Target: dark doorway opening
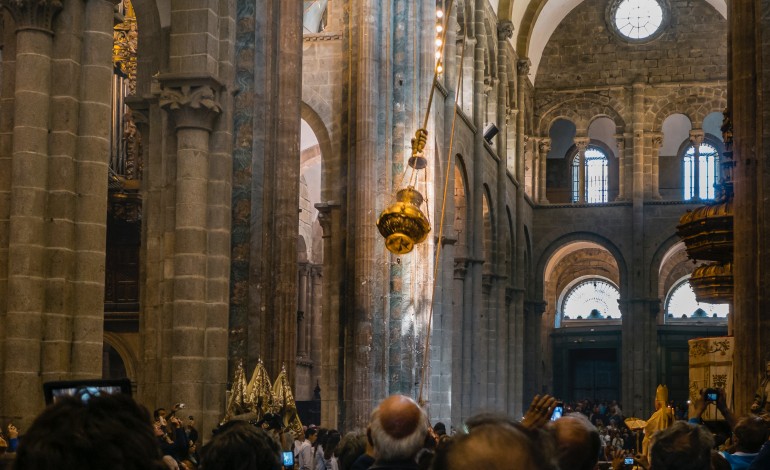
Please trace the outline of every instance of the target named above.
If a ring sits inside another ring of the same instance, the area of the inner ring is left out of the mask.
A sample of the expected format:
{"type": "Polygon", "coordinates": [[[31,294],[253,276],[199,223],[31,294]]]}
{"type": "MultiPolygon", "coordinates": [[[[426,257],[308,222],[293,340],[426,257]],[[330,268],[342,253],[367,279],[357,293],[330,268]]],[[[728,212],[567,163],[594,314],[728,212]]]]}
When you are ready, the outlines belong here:
{"type": "Polygon", "coordinates": [[[619,385],[620,381],[618,364],[617,349],[613,348],[597,348],[595,349],[582,349],[570,351],[569,356],[570,385],[568,389],[568,394],[572,400],[588,399],[593,400],[620,400],[620,394],[619,385]]]}

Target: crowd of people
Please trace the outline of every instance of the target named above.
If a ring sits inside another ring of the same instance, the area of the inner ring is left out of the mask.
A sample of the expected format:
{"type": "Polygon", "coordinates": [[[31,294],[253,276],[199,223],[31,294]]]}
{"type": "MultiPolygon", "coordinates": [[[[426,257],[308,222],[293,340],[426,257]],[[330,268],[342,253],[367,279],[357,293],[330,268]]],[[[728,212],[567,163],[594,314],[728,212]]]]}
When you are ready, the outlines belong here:
{"type": "Polygon", "coordinates": [[[770,470],[770,420],[761,415],[734,417],[721,390],[716,401],[708,399],[705,390],[694,404],[694,415],[688,420],[679,420],[652,435],[648,452],[641,455],[633,441],[637,438],[624,423],[623,412],[617,403],[583,401],[564,404],[547,395],[535,397],[523,418],[517,420],[502,414],[479,414],[465,421],[461,430],[448,432],[442,422],[431,425],[424,409],[410,398],[398,394],[385,399],[373,410],[367,430],[340,435],[339,431],[309,426],[297,436],[283,427],[281,416],[268,414],[258,421],[230,420],[216,429],[206,444],[198,451],[200,439],[193,416],[181,417],[182,405],[156,410],[153,415],[127,395],[96,396],[87,402],[72,398],[63,399],[48,407],[21,436],[13,425],[8,426],[5,438],[0,437],[0,469],[31,470],[53,469],[246,470],[457,470],[469,468],[555,470],[633,469],[656,470],[770,470]],[[716,436],[699,420],[711,402],[721,411],[730,429],[730,436],[716,436]],[[552,420],[557,405],[565,414],[552,420]]]}

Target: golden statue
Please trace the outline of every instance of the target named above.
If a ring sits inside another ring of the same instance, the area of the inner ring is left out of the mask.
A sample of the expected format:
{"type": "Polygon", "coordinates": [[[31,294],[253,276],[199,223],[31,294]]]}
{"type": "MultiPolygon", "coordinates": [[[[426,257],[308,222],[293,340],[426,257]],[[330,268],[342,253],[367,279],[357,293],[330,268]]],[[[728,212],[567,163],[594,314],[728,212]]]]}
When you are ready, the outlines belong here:
{"type": "Polygon", "coordinates": [[[644,430],[644,437],[642,443],[642,453],[645,458],[648,457],[651,440],[656,433],[667,428],[673,423],[674,418],[673,410],[667,406],[668,400],[668,388],[664,385],[659,385],[656,391],[655,406],[656,410],[647,421],[644,430]]]}

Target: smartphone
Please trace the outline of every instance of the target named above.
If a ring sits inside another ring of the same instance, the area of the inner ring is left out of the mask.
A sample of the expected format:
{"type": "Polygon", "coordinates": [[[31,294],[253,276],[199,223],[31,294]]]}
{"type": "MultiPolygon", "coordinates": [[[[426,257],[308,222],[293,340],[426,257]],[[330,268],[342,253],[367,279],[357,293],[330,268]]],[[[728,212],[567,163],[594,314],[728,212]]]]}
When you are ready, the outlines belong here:
{"type": "Polygon", "coordinates": [[[718,397],[718,393],[716,389],[710,388],[705,391],[705,400],[709,402],[716,402],[718,397]]]}
{"type": "Polygon", "coordinates": [[[287,468],[293,468],[294,466],[294,455],[292,451],[283,451],[282,454],[282,458],[283,466],[287,468]]]}
{"type": "Polygon", "coordinates": [[[630,466],[634,465],[634,458],[632,457],[625,457],[624,462],[625,465],[630,466]]]}
{"type": "Polygon", "coordinates": [[[552,415],[551,418],[552,421],[555,421],[562,417],[563,413],[563,404],[561,403],[557,403],[555,407],[552,415]]]}
{"type": "Polygon", "coordinates": [[[110,394],[122,394],[131,395],[131,384],[129,379],[125,378],[124,379],[94,380],[58,381],[44,383],[43,388],[46,404],[49,405],[66,396],[73,396],[79,399],[86,404],[90,398],[110,394]]]}

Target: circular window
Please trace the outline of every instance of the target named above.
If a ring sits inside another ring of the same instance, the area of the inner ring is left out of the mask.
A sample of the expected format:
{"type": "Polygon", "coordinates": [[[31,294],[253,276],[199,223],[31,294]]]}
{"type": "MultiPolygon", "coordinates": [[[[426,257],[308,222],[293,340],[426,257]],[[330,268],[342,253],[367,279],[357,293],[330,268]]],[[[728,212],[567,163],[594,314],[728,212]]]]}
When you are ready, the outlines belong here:
{"type": "Polygon", "coordinates": [[[644,42],[655,38],[662,33],[665,20],[665,4],[658,0],[617,0],[609,4],[609,22],[615,32],[624,39],[631,42],[644,42]]]}

